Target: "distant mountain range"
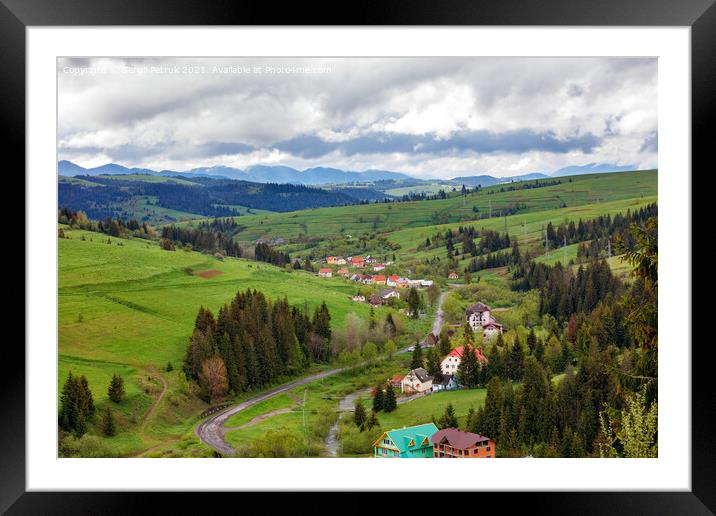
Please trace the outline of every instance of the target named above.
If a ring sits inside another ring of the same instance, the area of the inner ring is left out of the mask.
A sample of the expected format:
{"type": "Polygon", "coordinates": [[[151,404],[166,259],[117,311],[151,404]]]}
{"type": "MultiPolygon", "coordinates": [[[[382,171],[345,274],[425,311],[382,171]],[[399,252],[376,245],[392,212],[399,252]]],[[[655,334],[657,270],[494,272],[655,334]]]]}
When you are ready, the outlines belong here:
{"type": "Polygon", "coordinates": [[[60,175],[68,176],[85,175],[116,175],[137,174],[167,176],[226,178],[259,183],[279,183],[312,185],[331,184],[364,183],[383,180],[415,180],[411,176],[395,172],[379,170],[367,170],[363,172],[344,171],[339,169],[322,167],[315,167],[300,171],[291,167],[256,165],[243,170],[230,167],[220,166],[197,168],[184,172],[167,170],[157,171],[141,168],[130,168],[117,164],[112,163],[92,168],[84,168],[70,161],[64,160],[58,162],[58,170],[60,175]]]}
{"type": "Polygon", "coordinates": [[[92,176],[138,174],[163,176],[204,177],[219,179],[226,178],[261,183],[279,183],[309,185],[368,183],[376,181],[408,181],[413,183],[441,181],[455,185],[478,186],[484,187],[508,182],[597,173],[635,171],[635,166],[628,165],[624,166],[592,163],[580,166],[568,166],[551,173],[536,172],[510,177],[496,177],[489,175],[462,176],[447,180],[422,180],[403,173],[381,170],[367,170],[362,172],[346,171],[334,168],[322,167],[309,168],[302,171],[286,166],[255,165],[243,170],[231,167],[217,166],[197,168],[184,172],[167,170],[157,171],[141,168],[129,168],[118,164],[112,163],[92,168],[84,168],[70,161],[64,160],[58,162],[58,171],[60,175],[67,176],[88,175],[92,176]]]}

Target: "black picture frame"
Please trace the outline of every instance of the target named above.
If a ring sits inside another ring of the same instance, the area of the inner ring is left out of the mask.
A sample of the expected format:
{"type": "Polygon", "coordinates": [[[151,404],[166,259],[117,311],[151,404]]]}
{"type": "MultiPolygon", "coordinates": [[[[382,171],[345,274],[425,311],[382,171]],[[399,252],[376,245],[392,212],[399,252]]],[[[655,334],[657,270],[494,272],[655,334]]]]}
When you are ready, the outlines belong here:
{"type": "MultiPolygon", "coordinates": [[[[664,26],[691,26],[692,118],[692,168],[706,168],[709,130],[714,120],[716,97],[716,7],[713,0],[500,0],[484,1],[456,0],[440,1],[410,0],[374,2],[356,1],[340,6],[336,3],[284,3],[279,6],[266,2],[235,0],[0,0],[0,114],[6,147],[5,160],[12,155],[16,170],[25,170],[25,91],[26,49],[25,28],[33,26],[171,25],[393,25],[664,26]]],[[[713,428],[714,404],[709,383],[711,363],[708,359],[708,343],[692,347],[692,450],[684,450],[692,456],[692,488],[691,492],[547,493],[512,493],[508,495],[531,504],[530,511],[577,514],[712,514],[716,509],[716,447],[713,428]]],[[[17,345],[12,351],[6,339],[5,352],[17,355],[3,360],[6,365],[0,378],[2,387],[4,424],[0,426],[0,510],[12,514],[117,513],[130,514],[148,509],[147,498],[161,495],[113,493],[26,492],[25,427],[25,354],[17,345]]],[[[174,493],[172,500],[186,511],[190,509],[185,496],[174,493]]],[[[24,191],[24,181],[17,179],[18,187],[24,191]]],[[[492,498],[496,495],[486,493],[479,496],[492,498]]],[[[213,494],[212,504],[221,504],[213,494]]]]}

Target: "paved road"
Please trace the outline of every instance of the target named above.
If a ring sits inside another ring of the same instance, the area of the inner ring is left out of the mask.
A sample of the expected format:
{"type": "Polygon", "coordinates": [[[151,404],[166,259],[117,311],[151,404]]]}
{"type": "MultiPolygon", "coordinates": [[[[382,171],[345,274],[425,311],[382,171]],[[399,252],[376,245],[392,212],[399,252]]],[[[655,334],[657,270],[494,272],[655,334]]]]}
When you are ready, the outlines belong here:
{"type": "Polygon", "coordinates": [[[234,448],[224,441],[224,425],[225,421],[235,414],[249,407],[283,392],[288,391],[305,384],[340,373],[346,368],[339,368],[322,372],[291,382],[281,385],[253,398],[247,400],[231,407],[211,416],[196,427],[195,432],[201,441],[223,454],[232,456],[235,452],[234,448]]]}
{"type": "MultiPolygon", "coordinates": [[[[310,376],[278,386],[255,397],[221,411],[211,416],[197,426],[195,432],[201,441],[225,455],[231,455],[235,454],[234,448],[224,441],[225,430],[224,425],[225,421],[235,414],[255,404],[270,398],[280,393],[285,392],[314,381],[337,374],[345,370],[347,368],[338,368],[310,376]]],[[[448,292],[444,292],[439,297],[432,331],[438,335],[442,325],[444,316],[441,306],[448,292]]],[[[400,351],[407,351],[410,346],[400,351]]],[[[348,405],[352,404],[352,400],[350,400],[348,405]]]]}

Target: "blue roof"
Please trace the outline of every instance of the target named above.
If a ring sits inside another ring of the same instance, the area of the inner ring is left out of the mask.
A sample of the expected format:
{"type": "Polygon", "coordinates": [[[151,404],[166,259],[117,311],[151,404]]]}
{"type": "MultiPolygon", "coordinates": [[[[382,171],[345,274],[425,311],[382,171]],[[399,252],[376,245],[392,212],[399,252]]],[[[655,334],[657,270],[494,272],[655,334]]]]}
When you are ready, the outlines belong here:
{"type": "Polygon", "coordinates": [[[425,424],[387,431],[386,433],[392,442],[394,443],[401,453],[420,448],[424,446],[432,446],[431,439],[432,435],[439,430],[433,422],[425,424]],[[414,446],[409,446],[410,441],[414,441],[414,446]],[[428,445],[421,444],[427,439],[428,445]]]}

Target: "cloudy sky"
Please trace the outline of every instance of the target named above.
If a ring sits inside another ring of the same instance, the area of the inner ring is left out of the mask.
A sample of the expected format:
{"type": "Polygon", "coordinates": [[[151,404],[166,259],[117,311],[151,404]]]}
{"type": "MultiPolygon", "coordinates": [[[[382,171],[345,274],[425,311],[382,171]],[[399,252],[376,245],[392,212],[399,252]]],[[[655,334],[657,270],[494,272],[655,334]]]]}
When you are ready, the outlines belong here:
{"type": "Polygon", "coordinates": [[[378,169],[398,171],[424,178],[487,174],[504,177],[537,171],[550,172],[569,165],[583,165],[591,162],[657,168],[657,59],[617,58],[188,58],[121,59],[117,58],[58,59],[58,157],[88,167],[114,162],[127,166],[183,171],[198,167],[220,165],[244,168],[253,165],[285,165],[300,169],[321,165],[356,171],[378,169]]]}

